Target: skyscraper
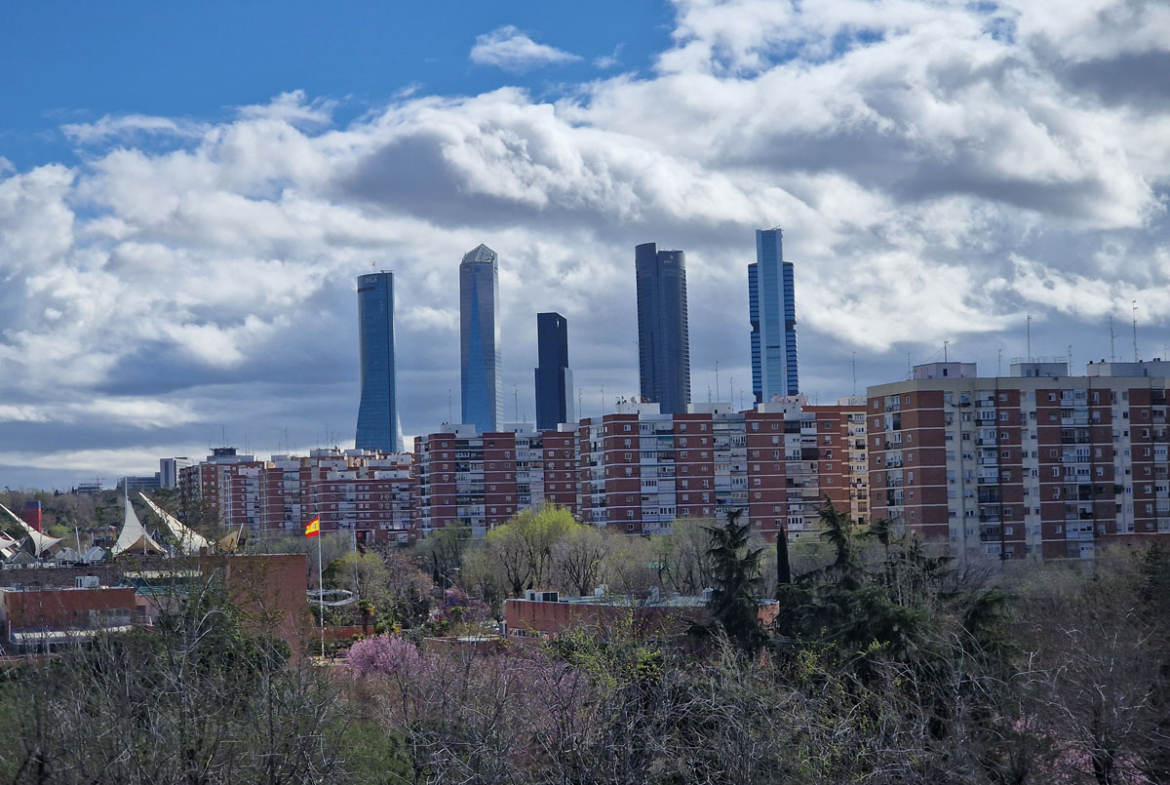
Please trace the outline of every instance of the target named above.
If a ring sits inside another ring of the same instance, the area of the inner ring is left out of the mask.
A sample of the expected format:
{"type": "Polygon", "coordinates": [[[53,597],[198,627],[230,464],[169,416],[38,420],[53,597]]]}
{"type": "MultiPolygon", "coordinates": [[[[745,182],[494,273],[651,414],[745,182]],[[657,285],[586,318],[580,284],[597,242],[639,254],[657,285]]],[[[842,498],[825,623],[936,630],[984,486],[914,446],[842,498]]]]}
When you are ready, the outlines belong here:
{"type": "Polygon", "coordinates": [[[464,256],[460,265],[461,375],[461,406],[463,423],[474,425],[479,433],[496,432],[503,425],[503,406],[501,365],[497,254],[482,243],[464,256]]]}
{"type": "Polygon", "coordinates": [[[356,432],[356,448],[401,453],[403,447],[396,391],[395,353],[393,307],[393,274],[388,271],[358,276],[358,292],[360,343],[360,383],[361,393],[356,432]]]}
{"type": "Polygon", "coordinates": [[[681,250],[658,251],[654,242],[636,246],[635,257],[637,292],[641,395],[649,401],[659,403],[662,413],[686,413],[691,398],[685,256],[681,250]]]}
{"type": "Polygon", "coordinates": [[[572,373],[568,366],[567,320],[558,313],[537,313],[538,366],[535,370],[536,410],[536,423],[538,431],[555,430],[558,424],[572,422],[574,418],[574,408],[572,402],[572,373]]]}
{"type": "Polygon", "coordinates": [[[798,362],[793,263],[783,261],[782,229],[756,231],[757,262],[748,265],[753,385],[756,403],[767,402],[775,395],[796,395],[799,391],[798,362]]]}

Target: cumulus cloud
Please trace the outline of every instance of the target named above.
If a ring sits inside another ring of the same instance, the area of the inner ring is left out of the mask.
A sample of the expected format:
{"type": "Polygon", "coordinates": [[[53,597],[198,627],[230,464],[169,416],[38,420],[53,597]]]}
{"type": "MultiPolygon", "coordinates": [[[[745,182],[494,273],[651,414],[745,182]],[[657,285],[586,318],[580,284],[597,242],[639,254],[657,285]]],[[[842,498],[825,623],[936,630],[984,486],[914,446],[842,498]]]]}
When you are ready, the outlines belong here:
{"type": "Polygon", "coordinates": [[[538,44],[514,26],[506,25],[498,28],[488,33],[477,36],[476,41],[469,54],[470,61],[477,64],[496,67],[513,72],[522,72],[543,66],[563,64],[580,60],[580,56],[543,44],[538,44]]]}
{"type": "MultiPolygon", "coordinates": [[[[227,435],[276,448],[286,427],[300,446],[351,440],[357,392],[354,276],[378,267],[396,271],[400,395],[405,430],[416,434],[447,418],[446,389],[458,390],[457,290],[453,275],[462,253],[483,241],[501,253],[504,362],[516,415],[530,414],[535,312],[554,308],[569,317],[572,361],[588,415],[601,407],[599,391],[637,392],[632,245],[650,240],[687,250],[694,389],[709,385],[714,363],[747,388],[746,264],[754,257],[753,229],[783,225],[787,257],[796,263],[803,377],[827,399],[845,392],[848,358],[859,349],[861,382],[879,383],[904,374],[906,355],[927,356],[944,341],[984,362],[1019,343],[1024,313],[1037,315],[1034,340],[1093,347],[1108,339],[1099,322],[1140,300],[1143,324],[1164,326],[1170,315],[1170,222],[1170,104],[1149,101],[1162,86],[1140,70],[1170,51],[1170,22],[1155,3],[1097,0],[1092,13],[1047,0],[993,5],[892,0],[791,3],[768,0],[679,0],[673,42],[645,76],[630,72],[569,87],[557,101],[541,101],[516,86],[460,98],[410,91],[342,126],[333,121],[333,103],[295,91],[217,119],[116,117],[65,129],[87,151],[83,163],[0,171],[0,435],[13,456],[73,443],[86,450],[172,452],[227,435]],[[1080,70],[1088,62],[1116,80],[1146,83],[1147,88],[1107,95],[1080,70]],[[166,134],[166,149],[136,140],[166,134]],[[109,420],[113,431],[81,425],[109,420]]],[[[505,27],[477,40],[473,62],[516,69],[575,58],[505,27]]]]}

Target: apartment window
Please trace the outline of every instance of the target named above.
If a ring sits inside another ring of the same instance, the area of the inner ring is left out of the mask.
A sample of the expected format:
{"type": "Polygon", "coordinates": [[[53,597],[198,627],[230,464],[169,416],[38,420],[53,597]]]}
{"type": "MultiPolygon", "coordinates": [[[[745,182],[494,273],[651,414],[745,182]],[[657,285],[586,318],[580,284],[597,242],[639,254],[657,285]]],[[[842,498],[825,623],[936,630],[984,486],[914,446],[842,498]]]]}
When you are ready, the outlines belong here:
{"type": "Polygon", "coordinates": [[[1007,394],[1001,392],[999,395],[999,401],[1004,402],[1006,402],[1007,398],[1007,394]]]}
{"type": "Polygon", "coordinates": [[[627,432],[631,431],[631,425],[629,424],[625,424],[623,429],[626,433],[627,432]]]}
{"type": "Polygon", "coordinates": [[[1008,413],[1006,412],[1001,412],[1000,415],[1000,420],[1003,421],[1007,421],[1008,419],[1008,413]]]}

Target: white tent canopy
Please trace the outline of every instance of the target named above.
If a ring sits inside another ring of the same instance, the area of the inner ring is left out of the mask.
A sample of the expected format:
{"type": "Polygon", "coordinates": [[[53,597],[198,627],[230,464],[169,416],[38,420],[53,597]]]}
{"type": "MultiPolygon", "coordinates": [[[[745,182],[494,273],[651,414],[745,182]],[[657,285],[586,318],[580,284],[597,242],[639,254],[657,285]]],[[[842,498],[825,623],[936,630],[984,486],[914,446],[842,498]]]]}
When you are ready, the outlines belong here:
{"type": "Polygon", "coordinates": [[[145,530],[134,512],[127,492],[124,498],[125,508],[125,516],[123,525],[116,542],[111,551],[112,556],[117,557],[124,553],[143,554],[151,553],[158,554],[166,553],[164,548],[157,543],[145,530]]]}
{"type": "Polygon", "coordinates": [[[208,540],[184,525],[182,522],[167,513],[143,493],[138,494],[154,513],[159,516],[177,543],[178,550],[185,555],[198,555],[203,548],[209,551],[213,548],[208,540]]]}
{"type": "Polygon", "coordinates": [[[52,555],[60,546],[63,540],[45,535],[38,531],[6,507],[0,503],[0,509],[22,527],[31,543],[33,551],[33,555],[39,558],[47,554],[52,555]]]}

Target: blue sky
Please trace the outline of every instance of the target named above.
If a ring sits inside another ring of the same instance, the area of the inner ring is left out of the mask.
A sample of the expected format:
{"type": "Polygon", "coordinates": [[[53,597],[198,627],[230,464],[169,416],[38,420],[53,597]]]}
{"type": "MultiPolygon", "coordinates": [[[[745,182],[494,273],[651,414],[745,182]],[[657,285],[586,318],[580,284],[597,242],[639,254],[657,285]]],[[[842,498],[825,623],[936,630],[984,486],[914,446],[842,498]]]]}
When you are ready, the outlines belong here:
{"type": "Polygon", "coordinates": [[[142,114],[212,118],[225,116],[229,107],[263,103],[285,91],[302,90],[314,98],[342,101],[335,116],[340,122],[381,105],[405,88],[441,95],[474,95],[507,84],[519,84],[539,95],[551,95],[601,74],[592,61],[618,52],[621,70],[646,69],[653,55],[668,45],[673,13],[661,0],[599,0],[587,3],[537,2],[378,2],[374,0],[335,3],[259,0],[243,2],[137,1],[102,3],[74,1],[57,3],[7,3],[0,13],[0,72],[6,74],[0,137],[5,157],[20,167],[71,157],[72,150],[58,130],[61,123],[94,120],[106,114],[142,114]],[[512,24],[541,42],[579,55],[581,60],[518,74],[471,63],[467,54],[479,35],[512,24]]]}
{"type": "Polygon", "coordinates": [[[1170,330],[1170,6],[1138,0],[1004,0],[990,4],[958,0],[609,0],[587,3],[7,2],[0,16],[0,486],[67,487],[79,481],[153,472],[160,456],[200,456],[223,439],[262,455],[329,444],[352,446],[357,406],[356,276],[376,267],[395,270],[399,406],[408,438],[447,419],[447,390],[459,411],[457,266],[462,254],[483,242],[499,253],[506,417],[532,415],[536,312],[556,309],[569,320],[570,361],[588,417],[638,390],[632,247],[644,241],[687,251],[693,397],[735,400],[750,384],[746,267],[754,258],[754,229],[782,225],[786,259],[795,264],[802,388],[821,403],[851,392],[854,356],[859,392],[948,351],[990,373],[1025,352],[1028,315],[1035,355],[1072,355],[1074,368],[1109,355],[1108,318],[1117,323],[1119,358],[1127,358],[1131,302],[1138,299],[1141,356],[1165,355],[1170,330]]]}

